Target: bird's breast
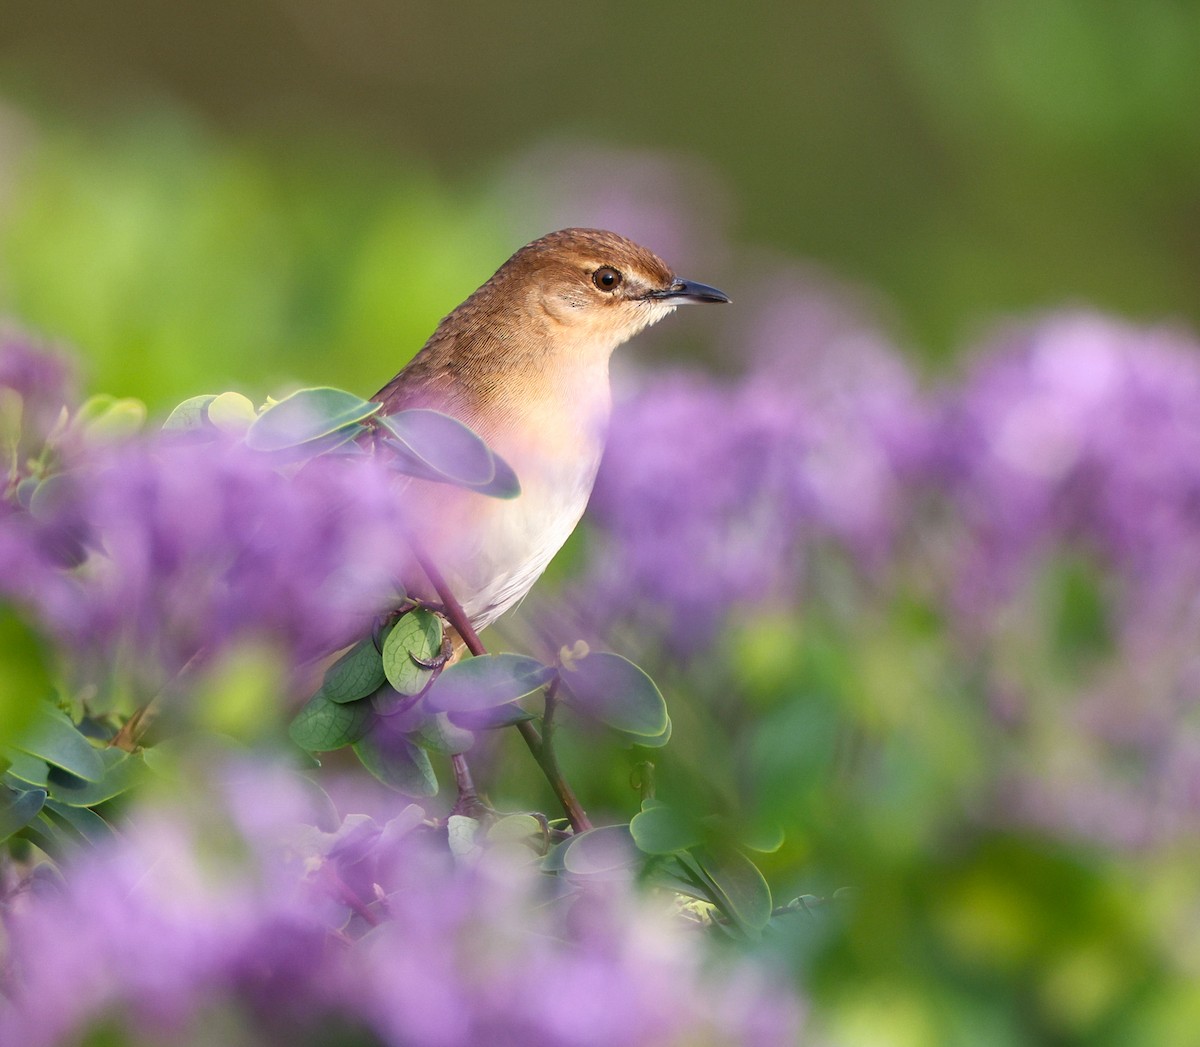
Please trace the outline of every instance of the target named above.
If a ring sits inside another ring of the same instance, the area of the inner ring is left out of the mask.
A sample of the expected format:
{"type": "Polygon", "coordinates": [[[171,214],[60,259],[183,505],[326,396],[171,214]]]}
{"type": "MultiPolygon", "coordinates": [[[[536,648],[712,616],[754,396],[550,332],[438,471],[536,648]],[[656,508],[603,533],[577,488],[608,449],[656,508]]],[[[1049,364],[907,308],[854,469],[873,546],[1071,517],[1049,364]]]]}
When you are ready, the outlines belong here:
{"type": "MultiPolygon", "coordinates": [[[[520,483],[521,493],[513,499],[495,499],[448,486],[417,481],[412,487],[417,533],[477,628],[483,628],[524,596],[574,530],[587,506],[603,451],[609,411],[607,374],[600,383],[574,390],[574,395],[527,399],[504,410],[497,404],[482,417],[463,417],[513,468],[520,483]]],[[[409,590],[421,595],[419,584],[409,590]]]]}

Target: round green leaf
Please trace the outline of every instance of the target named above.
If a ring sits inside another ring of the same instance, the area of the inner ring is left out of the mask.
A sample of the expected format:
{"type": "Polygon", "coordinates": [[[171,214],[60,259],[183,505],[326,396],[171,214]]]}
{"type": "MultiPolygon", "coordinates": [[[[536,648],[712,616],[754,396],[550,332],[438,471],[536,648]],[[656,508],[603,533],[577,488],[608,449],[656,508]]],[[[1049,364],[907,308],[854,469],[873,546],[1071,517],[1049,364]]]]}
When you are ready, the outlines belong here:
{"type": "Polygon", "coordinates": [[[403,737],[388,736],[383,732],[377,730],[356,742],[353,747],[364,767],[381,782],[409,796],[422,797],[435,796],[438,790],[437,778],[425,750],[403,737]]]}
{"type": "Polygon", "coordinates": [[[451,814],[447,819],[447,840],[450,852],[457,859],[467,858],[479,849],[477,841],[481,824],[477,819],[459,814],[451,814]]]}
{"type": "Polygon", "coordinates": [[[667,854],[684,850],[700,842],[701,835],[696,826],[670,807],[659,802],[647,801],[643,806],[643,810],[634,817],[630,825],[631,836],[640,851],[649,854],[667,854]]]}
{"type": "Polygon", "coordinates": [[[592,875],[610,873],[629,869],[636,864],[637,855],[628,825],[613,825],[587,830],[572,837],[564,846],[561,856],[562,867],[565,871],[582,875],[592,875]]]}
{"type": "Polygon", "coordinates": [[[49,766],[44,760],[13,749],[0,749],[0,763],[6,764],[4,772],[5,777],[14,779],[26,786],[48,788],[49,766]]]}
{"type": "Polygon", "coordinates": [[[243,394],[233,391],[227,391],[215,397],[207,406],[207,418],[212,425],[219,430],[237,436],[244,434],[257,418],[257,413],[253,403],[243,394]]]}
{"type": "Polygon", "coordinates": [[[30,823],[40,813],[48,794],[42,789],[33,789],[21,792],[16,792],[6,787],[0,787],[0,842],[4,841],[30,823]]]}
{"type": "Polygon", "coordinates": [[[530,712],[514,701],[487,709],[468,711],[451,712],[447,714],[452,723],[472,731],[499,729],[536,718],[534,713],[530,712]]]}
{"type": "Polygon", "coordinates": [[[50,768],[47,777],[47,786],[51,799],[63,805],[75,808],[90,808],[122,794],[137,784],[145,770],[145,765],[141,758],[115,748],[99,750],[105,769],[103,777],[97,782],[90,782],[55,767],[50,768]]]}
{"type": "Polygon", "coordinates": [[[490,483],[496,478],[496,464],[493,454],[484,441],[470,428],[451,416],[427,409],[417,408],[382,417],[382,424],[391,435],[385,441],[397,456],[396,467],[404,471],[404,465],[411,465],[422,477],[470,487],[480,487],[490,483]]]}
{"type": "Polygon", "coordinates": [[[384,640],[381,663],[388,683],[401,695],[417,695],[424,689],[433,675],[432,670],[423,668],[414,661],[414,657],[428,663],[440,657],[443,635],[441,619],[434,613],[419,607],[403,615],[394,625],[384,640]]]}
{"type": "Polygon", "coordinates": [[[111,442],[120,442],[137,433],[144,424],[147,412],[144,404],[139,400],[131,398],[119,399],[108,397],[109,402],[100,410],[93,411],[86,419],[82,419],[81,430],[90,439],[111,442]]]}
{"type": "Polygon", "coordinates": [[[162,425],[162,430],[179,432],[203,429],[209,425],[207,407],[217,398],[216,394],[206,394],[189,398],[175,407],[162,425]]]}
{"type": "Polygon", "coordinates": [[[489,842],[532,841],[542,845],[546,835],[541,822],[531,814],[521,813],[503,817],[492,824],[486,832],[486,838],[489,842]]]}
{"type": "Polygon", "coordinates": [[[113,841],[116,837],[116,833],[112,826],[99,815],[86,807],[73,806],[50,799],[45,802],[42,816],[73,831],[84,841],[92,844],[113,841]]]}
{"type": "Polygon", "coordinates": [[[554,677],[555,670],[532,658],[513,654],[495,654],[469,658],[448,667],[436,680],[424,700],[425,707],[433,711],[468,712],[498,707],[527,696],[546,684],[554,677]]]}
{"type": "Polygon", "coordinates": [[[697,848],[691,855],[694,870],[699,871],[714,890],[714,900],[728,917],[745,933],[755,937],[769,922],[772,908],[771,892],[764,877],[755,864],[741,852],[732,848],[697,848]]]}
{"type": "Polygon", "coordinates": [[[564,669],[560,679],[569,692],[572,706],[618,730],[638,737],[639,743],[648,744],[647,740],[660,738],[670,727],[664,698],[650,677],[636,665],[619,655],[611,653],[593,652],[564,669]]]}
{"type": "Polygon", "coordinates": [[[249,448],[260,451],[279,451],[321,439],[363,420],[380,410],[381,404],[362,399],[345,391],[325,387],[301,390],[276,403],[260,414],[246,432],[245,443],[249,448]]]}
{"type": "Polygon", "coordinates": [[[474,743],[474,734],[469,730],[453,724],[446,713],[438,713],[426,719],[413,737],[414,741],[425,748],[446,755],[454,755],[464,753],[470,750],[474,743]]]}
{"type": "Polygon", "coordinates": [[[91,782],[98,782],[104,777],[105,769],[99,750],[88,741],[64,713],[43,703],[39,705],[28,731],[15,744],[16,749],[44,760],[49,764],[91,782]]]}
{"type": "Polygon", "coordinates": [[[301,708],[289,727],[289,734],[298,745],[311,752],[330,751],[353,743],[362,737],[373,717],[370,701],[362,700],[356,702],[340,703],[331,701],[320,689],[316,694],[301,708]]]}
{"type": "Polygon", "coordinates": [[[492,451],[495,468],[495,474],[492,480],[486,484],[470,487],[477,493],[501,499],[511,499],[520,495],[521,489],[517,475],[510,465],[500,456],[492,451]]]}
{"type": "Polygon", "coordinates": [[[344,703],[366,697],[383,685],[386,679],[381,657],[372,640],[368,639],[357,644],[342,656],[326,671],[321,689],[330,701],[344,703]]]}

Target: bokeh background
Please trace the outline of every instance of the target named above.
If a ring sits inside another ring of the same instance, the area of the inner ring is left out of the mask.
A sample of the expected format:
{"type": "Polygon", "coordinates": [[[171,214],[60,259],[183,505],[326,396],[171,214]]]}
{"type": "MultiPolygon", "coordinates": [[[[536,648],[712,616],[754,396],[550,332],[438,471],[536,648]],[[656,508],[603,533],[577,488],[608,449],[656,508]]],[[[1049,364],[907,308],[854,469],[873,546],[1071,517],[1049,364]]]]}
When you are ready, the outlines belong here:
{"type": "MultiPolygon", "coordinates": [[[[887,304],[896,336],[919,358],[940,362],[996,316],[1079,300],[1137,318],[1198,320],[1200,151],[1196,5],[1165,0],[1099,6],[1078,0],[959,3],[944,1],[754,4],[736,13],[714,2],[661,11],[621,0],[571,13],[551,3],[426,5],[363,0],[335,7],[312,0],[184,5],[61,3],[53,12],[5,0],[0,37],[3,307],[88,353],[98,382],[161,404],[208,381],[269,384],[290,377],[371,386],[404,360],[438,318],[514,247],[554,222],[588,220],[617,196],[646,211],[643,180],[650,180],[704,243],[787,254],[869,288],[887,304]],[[574,148],[631,152],[634,160],[682,165],[659,175],[595,157],[570,165],[574,148]]],[[[744,296],[755,275],[738,254],[719,261],[689,242],[674,263],[744,296]]]]}
{"type": "MultiPolygon", "coordinates": [[[[604,224],[654,247],[685,275],[723,287],[736,303],[717,317],[684,311],[622,353],[617,382],[629,408],[591,521],[503,641],[550,654],[574,627],[638,658],[667,690],[676,733],[657,761],[660,795],[699,816],[718,811],[740,843],[754,845],[778,899],[857,889],[853,905],[827,904],[759,947],[813,1005],[813,1035],[838,1044],[1188,1043],[1200,1026],[1200,898],[1194,884],[1200,787],[1191,589],[1195,576],[1196,344],[1186,332],[1200,325],[1200,6],[1178,0],[1034,0],[648,5],[615,0],[590,6],[255,0],[182,5],[65,0],[52,8],[0,0],[0,315],[75,352],[88,389],[141,398],[160,416],[186,396],[237,388],[257,400],[305,384],[332,384],[369,396],[409,358],[439,320],[521,243],[563,224],[604,224]],[[803,492],[772,488],[775,531],[744,534],[736,477],[804,457],[803,492]],[[1079,471],[1009,473],[1015,451],[986,442],[1002,426],[1027,436],[1029,456],[1088,444],[1079,471]],[[921,469],[947,476],[952,523],[926,542],[921,469]],[[646,522],[628,507],[670,488],[685,492],[646,522]],[[962,459],[911,448],[928,423],[962,459]],[[1068,308],[1035,335],[994,335],[1068,308]],[[1067,403],[1061,428],[1030,429],[1067,403]],[[952,417],[934,419],[949,387],[952,417]]],[[[563,755],[596,813],[627,820],[643,754],[585,736],[563,755]]],[[[514,743],[483,758],[501,804],[548,803],[514,743]]]]}

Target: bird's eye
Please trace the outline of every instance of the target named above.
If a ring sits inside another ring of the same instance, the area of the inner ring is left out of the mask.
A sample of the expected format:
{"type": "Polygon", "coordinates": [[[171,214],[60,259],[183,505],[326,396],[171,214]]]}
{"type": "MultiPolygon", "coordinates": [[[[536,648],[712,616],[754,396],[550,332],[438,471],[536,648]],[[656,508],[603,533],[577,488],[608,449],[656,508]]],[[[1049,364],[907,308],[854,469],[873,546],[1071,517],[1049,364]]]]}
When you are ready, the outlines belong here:
{"type": "Polygon", "coordinates": [[[611,267],[605,266],[596,270],[593,275],[593,282],[599,290],[607,292],[614,291],[622,282],[622,274],[617,270],[611,267]]]}

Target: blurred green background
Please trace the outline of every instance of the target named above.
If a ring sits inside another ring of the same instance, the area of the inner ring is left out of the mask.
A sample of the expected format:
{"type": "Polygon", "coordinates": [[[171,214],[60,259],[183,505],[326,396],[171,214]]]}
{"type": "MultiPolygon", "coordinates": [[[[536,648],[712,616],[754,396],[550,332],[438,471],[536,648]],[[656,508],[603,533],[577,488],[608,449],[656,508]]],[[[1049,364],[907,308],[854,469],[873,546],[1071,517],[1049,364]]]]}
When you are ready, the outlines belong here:
{"type": "MultiPolygon", "coordinates": [[[[573,214],[545,208],[543,160],[575,143],[661,152],[701,177],[680,180],[674,205],[707,239],[808,260],[884,299],[897,337],[922,359],[940,361],[996,316],[1077,300],[1136,318],[1200,320],[1200,74],[1200,5],[1174,0],[1098,4],[1087,0],[915,0],[650,6],[618,0],[571,9],[552,3],[434,5],[375,0],[261,0],[165,5],[127,0],[42,4],[0,2],[0,310],[74,344],[91,359],[96,383],[161,407],[201,388],[235,386],[263,393],[281,381],[327,381],[368,392],[383,383],[446,312],[518,244],[573,214]]],[[[686,273],[742,293],[756,272],[743,253],[669,259],[686,273]]],[[[584,194],[618,189],[598,162],[584,194]]]]}
{"type": "MultiPolygon", "coordinates": [[[[616,213],[682,272],[752,301],[755,280],[796,262],[868,291],[898,341],[928,374],[945,367],[988,325],[1008,316],[1081,301],[1130,318],[1200,324],[1200,5],[1182,0],[1028,0],[648,5],[617,0],[591,5],[291,0],[165,4],[68,0],[48,6],[0,0],[0,313],[78,351],[92,389],[141,397],[158,413],[187,396],[235,387],[257,398],[297,383],[331,383],[369,396],[403,364],[445,314],[520,244],[553,227],[616,213]]],[[[668,693],[702,698],[673,706],[677,734],[664,754],[663,793],[751,821],[750,836],[784,822],[788,841],[762,864],[778,890],[826,894],[852,882],[866,899],[839,932],[808,928],[783,947],[847,1044],[1176,1043],[1200,1022],[1195,935],[1194,843],[1132,860],[1019,831],[980,830],[971,810],[998,755],[973,682],[957,679],[938,625],[901,606],[882,622],[830,602],[809,616],[745,621],[693,674],[652,666],[668,693]],[[887,751],[869,774],[851,774],[844,722],[887,751]]],[[[567,739],[578,788],[600,809],[631,811],[630,768],[618,749],[567,739]]],[[[638,339],[637,356],[713,352],[695,318],[682,316],[638,339]]],[[[527,768],[514,741],[503,759],[513,796],[527,768]]]]}

